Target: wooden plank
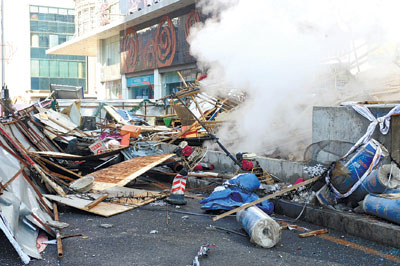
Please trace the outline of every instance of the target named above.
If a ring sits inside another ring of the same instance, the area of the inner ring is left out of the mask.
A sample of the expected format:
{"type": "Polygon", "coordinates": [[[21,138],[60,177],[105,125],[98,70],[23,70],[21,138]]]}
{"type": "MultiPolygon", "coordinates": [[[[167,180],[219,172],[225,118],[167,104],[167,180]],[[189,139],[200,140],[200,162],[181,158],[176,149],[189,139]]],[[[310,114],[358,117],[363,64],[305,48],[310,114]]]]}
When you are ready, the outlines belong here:
{"type": "Polygon", "coordinates": [[[103,194],[105,195],[102,195],[96,199],[96,200],[89,204],[85,206],[85,208],[90,209],[91,209],[96,206],[100,203],[107,198],[108,198],[108,194],[103,194]]]}
{"type": "Polygon", "coordinates": [[[113,150],[104,152],[104,153],[96,155],[88,155],[84,156],[71,154],[58,152],[44,151],[35,151],[30,153],[35,154],[45,157],[51,158],[55,158],[67,160],[78,160],[76,161],[85,160],[94,160],[116,154],[123,150],[127,148],[128,147],[123,147],[113,150]]]}
{"type": "Polygon", "coordinates": [[[162,154],[164,155],[159,155],[138,157],[116,164],[104,169],[94,172],[88,175],[95,177],[95,180],[93,190],[101,191],[111,187],[118,186],[124,186],[152,168],[174,156],[174,154],[162,154]]]}
{"type": "Polygon", "coordinates": [[[129,121],[125,120],[124,119],[113,106],[103,106],[103,107],[109,115],[119,123],[124,125],[128,125],[129,123],[129,121]]]}
{"type": "Polygon", "coordinates": [[[133,209],[133,206],[125,206],[118,204],[101,202],[96,206],[90,209],[87,209],[86,206],[92,203],[92,200],[83,199],[75,195],[68,195],[65,197],[61,197],[56,195],[52,195],[46,194],[45,197],[53,201],[72,207],[85,211],[95,214],[107,217],[121,213],[133,209]]]}
{"type": "Polygon", "coordinates": [[[212,218],[213,221],[216,221],[227,216],[231,214],[233,214],[239,211],[255,205],[264,201],[284,194],[288,192],[299,188],[299,187],[307,185],[316,181],[321,177],[319,176],[312,178],[305,181],[284,189],[282,190],[266,196],[250,203],[245,204],[239,207],[212,218]]]}
{"type": "Polygon", "coordinates": [[[321,229],[319,230],[311,231],[304,233],[299,234],[299,237],[303,238],[313,236],[327,233],[329,231],[326,229],[321,229]]]}
{"type": "Polygon", "coordinates": [[[112,202],[114,203],[131,206],[135,208],[145,205],[165,197],[170,193],[163,193],[152,191],[148,191],[144,190],[141,192],[135,192],[137,193],[133,195],[129,195],[126,197],[121,197],[117,198],[112,202]]]}

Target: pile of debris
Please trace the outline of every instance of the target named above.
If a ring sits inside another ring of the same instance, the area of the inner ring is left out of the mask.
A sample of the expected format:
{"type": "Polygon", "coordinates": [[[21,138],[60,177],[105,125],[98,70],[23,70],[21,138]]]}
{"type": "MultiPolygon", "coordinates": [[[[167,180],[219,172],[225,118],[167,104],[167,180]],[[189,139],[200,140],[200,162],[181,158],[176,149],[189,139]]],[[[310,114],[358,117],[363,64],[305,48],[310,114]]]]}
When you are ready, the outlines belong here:
{"type": "MultiPolygon", "coordinates": [[[[8,109],[7,116],[0,121],[0,159],[3,163],[0,185],[0,227],[15,248],[25,264],[32,258],[42,258],[36,246],[39,228],[59,241],[58,256],[62,258],[61,230],[69,225],[58,221],[57,203],[107,217],[159,200],[169,195],[168,188],[152,180],[153,187],[161,188],[165,191],[136,189],[123,187],[147,172],[160,172],[167,175],[178,176],[183,172],[185,177],[190,176],[220,178],[219,173],[207,173],[195,174],[195,170],[213,169],[213,165],[202,163],[206,150],[190,146],[188,142],[199,145],[210,136],[204,124],[212,129],[216,123],[212,121],[219,113],[232,108],[239,103],[227,98],[221,100],[203,93],[191,83],[176,94],[171,95],[170,103],[176,114],[154,116],[145,114],[146,121],[138,114],[124,110],[120,110],[110,105],[99,105],[93,116],[84,116],[80,101],[76,101],[61,111],[57,101],[52,95],[43,101],[18,111],[8,109]],[[159,147],[161,141],[180,144],[173,153],[165,153],[159,147]],[[100,116],[101,111],[105,111],[105,117],[100,116]],[[165,125],[156,124],[161,120],[165,125]]],[[[185,191],[184,185],[181,192],[185,191]]]]}
{"type": "MultiPolygon", "coordinates": [[[[197,84],[185,84],[185,88],[167,97],[172,110],[168,115],[168,108],[164,109],[166,115],[153,115],[119,109],[113,106],[100,104],[92,116],[86,116],[79,100],[60,111],[56,98],[52,97],[19,111],[10,112],[0,123],[0,159],[3,163],[0,179],[0,227],[17,251],[24,263],[28,263],[31,258],[42,258],[36,246],[39,228],[57,240],[59,257],[63,256],[60,231],[68,225],[58,220],[57,203],[106,217],[124,212],[164,198],[171,204],[185,204],[184,195],[189,177],[208,178],[214,191],[201,202],[203,210],[225,212],[214,217],[214,221],[237,212],[237,220],[248,234],[251,241],[262,247],[269,248],[275,246],[280,240],[282,227],[269,216],[275,207],[269,200],[278,197],[289,198],[294,201],[343,210],[349,209],[369,213],[400,224],[397,205],[400,193],[400,170],[383,145],[371,138],[374,127],[340,159],[325,167],[319,164],[306,169],[311,179],[299,179],[294,185],[285,183],[261,167],[254,153],[237,153],[235,157],[220,143],[214,132],[219,123],[213,120],[222,112],[228,112],[242,102],[234,97],[222,98],[212,97],[200,91],[197,84]],[[229,173],[207,172],[214,169],[213,165],[204,161],[207,151],[201,147],[202,141],[212,139],[232,161],[235,166],[229,173]],[[139,177],[150,184],[150,189],[125,187],[136,182],[139,177]],[[172,186],[166,186],[154,179],[144,179],[144,174],[148,177],[167,177],[172,186]],[[176,145],[168,153],[161,149],[162,142],[176,145]]],[[[397,110],[379,121],[383,121],[397,110]]],[[[374,119],[374,126],[378,124],[374,119]]]]}

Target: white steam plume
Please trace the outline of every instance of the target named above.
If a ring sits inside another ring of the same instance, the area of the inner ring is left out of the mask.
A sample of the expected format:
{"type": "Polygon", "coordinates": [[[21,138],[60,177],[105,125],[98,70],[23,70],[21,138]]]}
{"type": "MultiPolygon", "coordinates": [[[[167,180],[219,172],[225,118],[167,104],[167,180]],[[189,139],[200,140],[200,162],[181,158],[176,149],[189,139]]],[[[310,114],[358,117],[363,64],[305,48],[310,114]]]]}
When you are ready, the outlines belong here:
{"type": "Polygon", "coordinates": [[[197,5],[212,18],[192,30],[190,36],[191,52],[197,59],[200,65],[208,69],[208,78],[204,84],[208,93],[227,93],[227,88],[243,88],[248,96],[244,104],[230,115],[232,122],[224,126],[216,135],[234,152],[249,151],[260,153],[271,153],[277,149],[284,154],[299,156],[311,141],[311,133],[312,105],[334,105],[343,100],[366,100],[365,92],[371,89],[371,81],[357,73],[368,73],[365,69],[370,69],[375,77],[386,78],[391,75],[400,73],[400,68],[393,63],[396,49],[382,51],[375,49],[385,43],[396,43],[400,37],[397,27],[400,23],[400,17],[397,13],[400,5],[397,1],[366,1],[356,0],[350,1],[338,0],[334,1],[322,0],[297,1],[285,0],[276,1],[270,0],[202,0],[197,5]],[[346,66],[341,71],[350,77],[345,83],[344,89],[338,90],[333,78],[332,70],[333,66],[346,66]],[[355,54],[354,48],[360,52],[355,54]]]}

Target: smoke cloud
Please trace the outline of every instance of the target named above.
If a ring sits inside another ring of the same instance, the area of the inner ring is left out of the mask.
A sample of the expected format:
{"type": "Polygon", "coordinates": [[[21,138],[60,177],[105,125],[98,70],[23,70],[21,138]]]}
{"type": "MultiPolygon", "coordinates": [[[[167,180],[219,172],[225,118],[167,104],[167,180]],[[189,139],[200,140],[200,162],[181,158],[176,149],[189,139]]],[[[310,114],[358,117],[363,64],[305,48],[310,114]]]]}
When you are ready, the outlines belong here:
{"type": "Polygon", "coordinates": [[[400,21],[400,17],[396,12],[400,4],[396,1],[346,1],[310,0],[306,1],[274,0],[203,0],[198,3],[198,7],[211,17],[203,23],[192,29],[190,36],[191,52],[197,59],[200,66],[207,70],[208,77],[203,84],[205,90],[211,94],[226,94],[233,89],[243,89],[247,96],[246,101],[236,110],[229,114],[229,121],[216,133],[220,139],[232,152],[249,151],[264,154],[280,153],[293,159],[300,159],[305,147],[311,143],[312,105],[336,105],[342,101],[357,100],[375,100],[380,97],[370,92],[382,88],[388,78],[400,75],[400,69],[397,65],[397,46],[400,36],[396,28],[400,21]]]}

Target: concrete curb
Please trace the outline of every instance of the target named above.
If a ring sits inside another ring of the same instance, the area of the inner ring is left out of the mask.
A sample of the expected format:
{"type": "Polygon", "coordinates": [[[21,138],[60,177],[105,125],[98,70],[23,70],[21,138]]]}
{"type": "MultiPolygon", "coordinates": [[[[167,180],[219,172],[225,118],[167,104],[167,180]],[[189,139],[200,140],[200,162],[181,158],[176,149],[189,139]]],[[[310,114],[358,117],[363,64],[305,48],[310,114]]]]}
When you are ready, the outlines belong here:
{"type": "MultiPolygon", "coordinates": [[[[380,221],[371,216],[365,215],[318,208],[307,206],[304,211],[304,212],[300,218],[301,220],[332,229],[357,236],[386,245],[392,246],[396,248],[400,248],[400,226],[388,222],[380,221]]],[[[274,212],[293,218],[296,218],[300,213],[304,205],[302,204],[291,202],[284,200],[273,200],[275,207],[274,212]]]]}

